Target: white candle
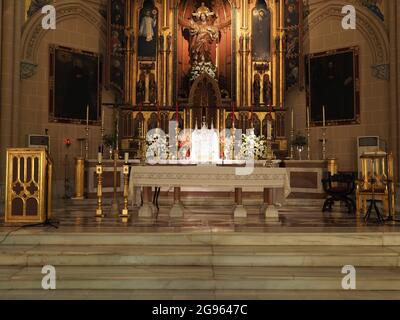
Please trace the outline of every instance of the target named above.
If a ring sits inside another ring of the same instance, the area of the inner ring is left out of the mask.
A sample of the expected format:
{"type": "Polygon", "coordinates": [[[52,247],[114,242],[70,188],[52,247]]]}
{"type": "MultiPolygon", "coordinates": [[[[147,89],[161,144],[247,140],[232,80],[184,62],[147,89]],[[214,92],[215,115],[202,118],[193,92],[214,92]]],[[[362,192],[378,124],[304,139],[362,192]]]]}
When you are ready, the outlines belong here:
{"type": "Polygon", "coordinates": [[[127,164],[129,160],[129,153],[127,152],[125,152],[124,155],[125,164],[127,164]]]}
{"type": "Polygon", "coordinates": [[[323,127],[327,126],[326,125],[325,110],[325,106],[323,106],[323,127]]]}
{"type": "Polygon", "coordinates": [[[89,124],[89,105],[87,105],[86,116],[86,122],[88,126],[89,124]]]}
{"type": "Polygon", "coordinates": [[[102,162],[102,154],[100,151],[98,154],[98,163],[101,164],[102,162]]]}
{"type": "Polygon", "coordinates": [[[272,137],[272,128],[271,121],[269,118],[267,121],[267,137],[268,139],[272,137]]]}
{"type": "Polygon", "coordinates": [[[294,111],[292,106],[291,111],[291,128],[293,131],[294,125],[294,111]]]}

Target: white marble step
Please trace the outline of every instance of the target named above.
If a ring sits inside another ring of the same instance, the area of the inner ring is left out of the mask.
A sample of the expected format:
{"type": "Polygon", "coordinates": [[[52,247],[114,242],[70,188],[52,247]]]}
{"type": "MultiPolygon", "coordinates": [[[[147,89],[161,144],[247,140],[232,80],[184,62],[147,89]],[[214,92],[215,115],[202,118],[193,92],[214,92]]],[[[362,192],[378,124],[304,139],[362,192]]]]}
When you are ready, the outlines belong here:
{"type": "Polygon", "coordinates": [[[25,246],[4,246],[0,247],[0,266],[41,266],[45,265],[66,266],[146,266],[250,266],[293,266],[297,267],[308,266],[337,266],[350,265],[368,267],[400,267],[400,247],[392,247],[362,246],[356,247],[334,246],[317,246],[313,247],[285,246],[202,246],[195,245],[189,246],[140,246],[136,245],[126,246],[73,246],[69,245],[63,246],[53,245],[25,246]]]}
{"type": "MultiPolygon", "coordinates": [[[[274,267],[168,267],[150,267],[146,266],[140,267],[107,267],[69,266],[69,267],[56,267],[57,275],[56,287],[61,290],[190,290],[341,290],[343,275],[339,267],[334,268],[274,267]]],[[[357,269],[356,282],[356,289],[372,291],[400,290],[400,268],[361,268],[357,269]]],[[[0,290],[41,290],[42,275],[40,267],[22,267],[18,268],[0,267],[0,290]]]]}
{"type": "Polygon", "coordinates": [[[152,300],[234,300],[303,300],[400,300],[400,291],[380,291],[328,290],[222,290],[120,290],[88,290],[84,289],[78,290],[22,290],[0,290],[0,300],[152,300]]]}
{"type": "Polygon", "coordinates": [[[208,228],[204,230],[193,232],[166,233],[166,232],[151,233],[139,232],[134,233],[120,232],[99,232],[94,226],[92,231],[88,226],[87,232],[67,232],[47,230],[21,230],[13,233],[6,237],[8,232],[0,232],[0,239],[6,238],[1,245],[84,245],[88,246],[93,245],[101,246],[112,245],[159,245],[182,246],[188,245],[237,246],[400,246],[400,233],[396,232],[344,232],[313,232],[305,233],[265,232],[218,232],[208,228]]]}

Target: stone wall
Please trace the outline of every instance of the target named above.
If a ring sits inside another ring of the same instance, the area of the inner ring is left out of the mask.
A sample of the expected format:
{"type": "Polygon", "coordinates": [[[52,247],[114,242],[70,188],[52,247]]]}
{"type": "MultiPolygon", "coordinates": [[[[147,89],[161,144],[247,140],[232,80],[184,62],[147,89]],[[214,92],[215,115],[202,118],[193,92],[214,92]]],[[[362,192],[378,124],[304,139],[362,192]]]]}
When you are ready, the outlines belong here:
{"type": "MultiPolygon", "coordinates": [[[[323,52],[334,49],[358,46],[360,50],[360,95],[361,123],[357,125],[330,126],[327,131],[327,156],[338,158],[339,170],[352,171],[357,169],[357,137],[367,135],[377,135],[386,141],[390,142],[390,125],[391,120],[390,107],[390,79],[381,79],[374,75],[374,65],[383,64],[386,71],[388,71],[389,59],[388,35],[385,24],[364,7],[359,5],[357,1],[327,1],[315,0],[309,2],[310,13],[305,22],[306,32],[303,45],[305,54],[323,52]],[[357,30],[343,30],[341,23],[342,17],[341,10],[343,6],[352,3],[357,7],[357,30]]],[[[294,88],[289,91],[286,103],[288,107],[294,107],[295,121],[295,131],[305,131],[306,121],[306,95],[304,90],[294,88]]],[[[322,132],[321,128],[311,128],[312,159],[321,159],[322,153],[322,132]]],[[[389,76],[384,72],[381,76],[389,76]]]]}

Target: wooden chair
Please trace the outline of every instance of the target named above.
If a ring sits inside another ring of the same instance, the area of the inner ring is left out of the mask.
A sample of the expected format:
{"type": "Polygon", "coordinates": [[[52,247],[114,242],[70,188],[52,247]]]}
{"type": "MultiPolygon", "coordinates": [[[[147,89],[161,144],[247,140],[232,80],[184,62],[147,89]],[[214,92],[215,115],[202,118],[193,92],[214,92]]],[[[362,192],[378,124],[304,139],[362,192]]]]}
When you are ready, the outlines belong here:
{"type": "Polygon", "coordinates": [[[328,177],[322,180],[322,184],[325,192],[327,193],[328,197],[325,201],[323,207],[323,212],[332,211],[332,207],[336,201],[344,202],[347,208],[349,213],[355,213],[355,204],[353,198],[350,196],[354,193],[355,187],[355,176],[352,174],[339,173],[334,175],[328,175],[328,177]]]}
{"type": "Polygon", "coordinates": [[[393,155],[391,154],[386,155],[374,164],[375,169],[372,170],[371,162],[366,159],[362,159],[362,166],[361,179],[357,181],[356,194],[356,204],[357,212],[364,214],[367,214],[368,202],[373,198],[377,201],[382,202],[384,213],[389,214],[389,204],[393,211],[395,207],[395,193],[393,168],[394,162],[393,155]],[[374,194],[372,194],[372,185],[371,180],[375,182],[374,189],[374,194]]]}

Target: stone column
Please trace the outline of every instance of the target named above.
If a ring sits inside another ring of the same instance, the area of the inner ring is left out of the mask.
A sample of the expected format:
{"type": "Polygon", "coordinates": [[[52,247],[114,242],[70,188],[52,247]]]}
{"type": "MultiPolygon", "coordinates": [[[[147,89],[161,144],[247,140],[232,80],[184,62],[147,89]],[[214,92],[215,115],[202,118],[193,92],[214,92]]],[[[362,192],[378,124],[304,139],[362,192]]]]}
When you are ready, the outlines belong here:
{"type": "MultiPolygon", "coordinates": [[[[22,143],[23,138],[19,129],[19,124],[20,76],[20,50],[22,26],[23,1],[5,0],[0,0],[0,17],[1,15],[0,26],[1,33],[0,40],[1,49],[0,72],[1,81],[0,104],[0,154],[4,155],[7,148],[13,146],[19,146],[18,142],[22,143]]],[[[0,160],[0,194],[3,193],[2,185],[4,185],[5,177],[6,156],[2,156],[0,160]]]]}
{"type": "Polygon", "coordinates": [[[138,212],[139,217],[147,218],[151,218],[153,215],[153,206],[151,201],[152,197],[151,195],[152,191],[152,188],[150,187],[143,187],[143,204],[141,208],[139,210],[139,214],[138,212]]]}
{"type": "Polygon", "coordinates": [[[400,164],[400,158],[398,145],[399,141],[398,139],[400,119],[399,104],[399,99],[400,81],[399,83],[400,73],[399,67],[400,59],[400,53],[398,41],[400,40],[399,36],[400,34],[400,25],[397,19],[399,13],[400,15],[400,7],[396,1],[388,1],[389,8],[388,12],[389,14],[390,58],[390,90],[389,95],[390,99],[389,118],[390,129],[389,136],[389,146],[395,157],[395,177],[396,182],[399,176],[398,168],[400,164]]]}
{"type": "Polygon", "coordinates": [[[237,218],[243,218],[247,217],[247,212],[244,206],[243,207],[242,194],[242,188],[235,188],[235,200],[236,204],[234,212],[234,217],[237,218]]]}
{"type": "Polygon", "coordinates": [[[184,215],[184,210],[183,206],[181,202],[180,196],[181,188],[179,187],[174,187],[174,202],[172,207],[170,211],[170,217],[183,217],[184,215]]]}
{"type": "Polygon", "coordinates": [[[263,206],[261,208],[261,212],[264,216],[266,222],[279,223],[279,213],[275,205],[274,204],[274,189],[268,188],[264,188],[264,195],[263,193],[264,202],[263,206]]]}

